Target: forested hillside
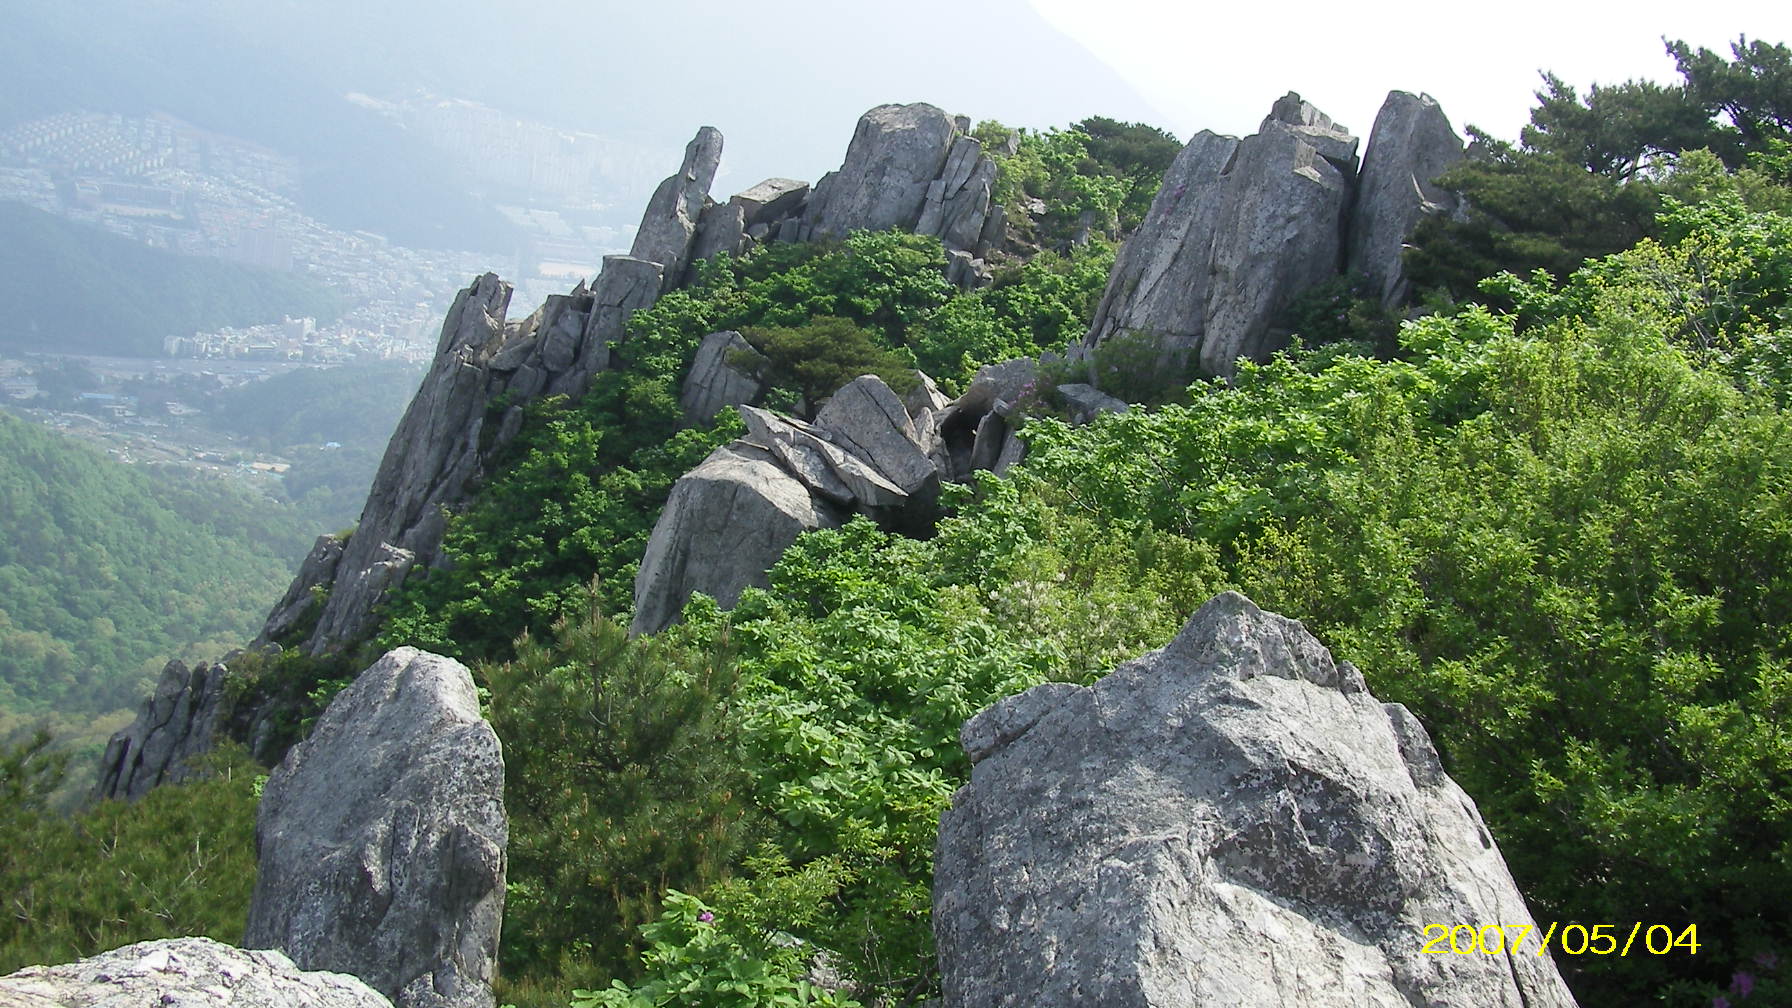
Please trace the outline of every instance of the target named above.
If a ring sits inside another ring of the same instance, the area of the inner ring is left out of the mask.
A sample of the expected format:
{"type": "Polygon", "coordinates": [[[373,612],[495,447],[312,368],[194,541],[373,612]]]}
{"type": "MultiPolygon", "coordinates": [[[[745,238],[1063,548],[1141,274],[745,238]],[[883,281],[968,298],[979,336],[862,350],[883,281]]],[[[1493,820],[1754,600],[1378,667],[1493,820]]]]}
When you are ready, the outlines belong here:
{"type": "Polygon", "coordinates": [[[123,356],[160,356],[164,337],[230,326],[262,323],[288,315],[333,319],[340,310],[336,297],[312,279],[150,248],[92,225],[66,220],[21,203],[0,202],[0,230],[8,239],[0,248],[0,296],[19,308],[0,339],[0,346],[22,350],[49,350],[123,356]],[[58,298],[46,300],[43,291],[60,291],[58,298]]]}
{"type": "Polygon", "coordinates": [[[215,480],[189,479],[127,466],[22,420],[0,413],[0,513],[6,516],[6,534],[0,537],[0,710],[10,715],[57,713],[66,717],[92,716],[135,704],[155,670],[171,656],[211,657],[248,639],[312,538],[311,531],[272,502],[215,480]]]}
{"type": "MultiPolygon", "coordinates": [[[[939,240],[887,231],[717,258],[631,321],[619,358],[580,400],[539,400],[469,507],[448,519],[443,566],[408,581],[385,606],[375,640],[321,660],[290,649],[254,667],[326,680],[392,646],[412,643],[473,661],[505,752],[510,842],[499,1001],[519,1005],[918,1004],[938,994],[929,912],[938,817],[969,772],[958,729],[989,704],[1044,681],[1086,682],[1165,641],[1202,601],[1229,587],[1298,620],[1364,673],[1376,698],[1410,706],[1483,814],[1537,920],[1697,925],[1697,954],[1557,957],[1581,1004],[1775,1004],[1790,1001],[1792,748],[1783,729],[1792,690],[1792,50],[1741,42],[1728,57],[1675,45],[1685,84],[1576,89],[1548,79],[1529,131],[1446,174],[1471,210],[1427,224],[1409,258],[1417,305],[1386,308],[1347,279],[1317,287],[1287,312],[1293,347],[1226,380],[1168,369],[1148,341],[1114,340],[1080,363],[1044,355],[1036,384],[1014,407],[1029,454],[1016,468],[942,490],[942,517],[919,534],[864,519],[803,535],[730,612],[698,596],[673,629],[631,640],[623,629],[634,571],[670,485],[739,424],[733,413],[681,431],[679,386],[705,333],[740,329],[768,407],[809,416],[823,391],[863,372],[901,381],[917,365],[953,389],[985,363],[1058,351],[1087,330],[1120,238],[1150,204],[1146,166],[1166,162],[1161,133],[1104,121],[1019,139],[995,191],[1017,214],[1009,257],[986,288],[954,288],[939,240]],[[1135,405],[1075,426],[1058,387],[1091,379],[1135,405]],[[837,991],[809,983],[818,960],[850,979],[837,991]]],[[[36,910],[0,920],[0,970],[80,946],[78,921],[36,910]]],[[[47,829],[28,786],[47,775],[43,757],[21,751],[3,769],[20,801],[0,814],[0,836],[47,829]]],[[[49,908],[86,862],[71,850],[50,866],[0,864],[0,890],[40,884],[49,908]]],[[[198,883],[220,909],[169,926],[220,932],[245,881],[213,872],[198,883]]],[[[241,841],[180,826],[178,797],[135,813],[235,857],[241,841]]],[[[251,796],[192,789],[193,799],[247,808],[251,796]]],[[[107,929],[109,943],[148,933],[107,929]]]]}

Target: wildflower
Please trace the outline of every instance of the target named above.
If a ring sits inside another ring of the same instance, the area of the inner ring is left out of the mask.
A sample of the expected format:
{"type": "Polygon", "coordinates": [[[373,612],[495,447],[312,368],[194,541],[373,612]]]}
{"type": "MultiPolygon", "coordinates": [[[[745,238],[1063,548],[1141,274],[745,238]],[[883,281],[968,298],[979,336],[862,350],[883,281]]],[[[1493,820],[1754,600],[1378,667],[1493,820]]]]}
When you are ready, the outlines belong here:
{"type": "Polygon", "coordinates": [[[1712,1008],[1731,1008],[1731,1002],[1726,998],[1720,995],[1713,999],[1712,1004],[1712,1008]]]}
{"type": "Polygon", "coordinates": [[[1755,987],[1755,979],[1753,975],[1744,971],[1738,971],[1733,975],[1732,988],[1740,997],[1747,998],[1755,987]]]}
{"type": "Polygon", "coordinates": [[[708,923],[714,921],[714,915],[712,912],[705,910],[699,914],[697,918],[699,922],[708,923]]]}

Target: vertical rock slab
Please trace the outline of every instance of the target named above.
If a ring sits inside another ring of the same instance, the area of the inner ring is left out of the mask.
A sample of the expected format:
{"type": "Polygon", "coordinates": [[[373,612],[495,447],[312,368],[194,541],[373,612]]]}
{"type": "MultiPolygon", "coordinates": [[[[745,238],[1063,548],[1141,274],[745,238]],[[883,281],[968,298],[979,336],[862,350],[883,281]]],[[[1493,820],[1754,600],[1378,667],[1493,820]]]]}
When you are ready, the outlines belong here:
{"type": "Polygon", "coordinates": [[[998,703],[967,722],[960,735],[974,771],[943,816],[936,857],[933,918],[946,1008],[1091,1005],[1181,1008],[1258,1005],[1502,1008],[1566,1008],[1575,1004],[1551,961],[1531,945],[1518,955],[1425,955],[1425,925],[1533,922],[1474,804],[1444,772],[1423,727],[1403,706],[1375,701],[1355,667],[1335,659],[1297,622],[1262,611],[1242,596],[1225,592],[1202,607],[1168,646],[1121,666],[1089,688],[1051,682],[998,703]]]}
{"type": "MultiPolygon", "coordinates": [[[[354,534],[350,537],[336,566],[336,579],[365,576],[378,564],[391,562],[393,549],[408,551],[416,562],[427,566],[434,560],[444,526],[443,509],[463,501],[466,484],[480,469],[479,437],[489,396],[487,363],[498,353],[506,335],[504,323],[512,288],[489,272],[459,294],[446,317],[434,360],[389,442],[354,534]]],[[[331,591],[307,647],[316,654],[364,636],[370,614],[360,593],[331,591]]]]}
{"type": "Polygon", "coordinates": [[[842,237],[851,230],[913,229],[921,217],[930,184],[940,178],[958,131],[953,119],[937,107],[924,103],[881,105],[866,112],[859,121],[840,169],[821,179],[810,196],[803,220],[811,237],[842,237]]]}
{"type": "Polygon", "coordinates": [[[717,449],[674,485],[650,539],[633,588],[636,608],[630,627],[631,636],[656,632],[674,623],[694,591],[712,596],[725,607],[732,606],[746,587],[768,585],[767,571],[803,531],[840,525],[839,515],[813,498],[806,486],[779,466],[767,450],[738,441],[717,449]]]}
{"type": "Polygon", "coordinates": [[[708,334],[701,342],[681,388],[680,403],[686,425],[694,426],[707,424],[726,407],[751,404],[762,391],[761,382],[751,374],[738,370],[731,360],[739,358],[756,358],[760,356],[739,332],[725,331],[708,334]]]}
{"type": "Polygon", "coordinates": [[[1198,347],[1205,333],[1205,306],[1211,279],[1210,271],[1213,236],[1221,205],[1218,196],[1226,168],[1231,164],[1239,145],[1238,139],[1203,131],[1195,135],[1172,162],[1139,230],[1121,247],[1085,343],[1093,347],[1126,333],[1143,333],[1170,346],[1198,347]]]}
{"type": "Polygon", "coordinates": [[[257,819],[258,869],[244,945],[281,950],[302,968],[350,973],[391,999],[398,1008],[493,1008],[491,988],[504,895],[507,826],[503,805],[503,761],[497,736],[481,716],[476,689],[468,671],[456,661],[410,648],[391,651],[336,697],[306,740],[293,748],[267,781],[257,819]]]}
{"type": "Polygon", "coordinates": [[[589,309],[576,357],[566,369],[554,373],[547,385],[547,394],[583,395],[595,373],[611,368],[614,346],[625,338],[627,322],[636,311],[649,307],[657,301],[667,274],[666,267],[659,262],[632,256],[606,256],[599,274],[592,284],[589,309]]]}
{"type": "Polygon", "coordinates": [[[719,130],[706,126],[700,129],[688,145],[679,171],[662,182],[651,198],[637,230],[630,254],[634,258],[661,264],[668,289],[677,283],[690,259],[690,251],[722,153],[723,139],[719,130]]]}
{"type": "Polygon", "coordinates": [[[1308,288],[1338,276],[1343,264],[1344,227],[1356,166],[1356,139],[1292,93],[1280,100],[1257,134],[1242,141],[1222,189],[1210,262],[1211,278],[1205,303],[1206,332],[1196,354],[1202,370],[1209,374],[1232,375],[1239,356],[1261,361],[1286,344],[1286,334],[1271,330],[1287,307],[1308,288]]]}
{"type": "Polygon", "coordinates": [[[1091,348],[1130,333],[1157,341],[1172,361],[1195,361],[1209,374],[1232,375],[1238,356],[1261,360],[1281,347],[1287,335],[1273,330],[1279,315],[1308,287],[1338,275],[1344,261],[1344,228],[1357,166],[1355,137],[1293,93],[1277,101],[1257,133],[1241,141],[1202,132],[1174,160],[1145,221],[1118,258],[1084,346],[1091,348]]]}
{"type": "Polygon", "coordinates": [[[1409,292],[1401,257],[1415,228],[1427,215],[1455,213],[1461,203],[1457,196],[1436,186],[1435,179],[1464,157],[1464,147],[1439,104],[1430,96],[1391,90],[1376,118],[1364,160],[1351,222],[1346,272],[1362,275],[1385,307],[1392,308],[1406,303],[1409,292]]]}
{"type": "Polygon", "coordinates": [[[356,977],[339,973],[301,971],[284,955],[275,951],[237,949],[201,936],[134,943],[68,964],[30,967],[0,978],[0,1005],[9,1008],[145,1008],[152,1006],[213,1006],[233,1008],[390,1008],[390,1002],[356,977]]]}

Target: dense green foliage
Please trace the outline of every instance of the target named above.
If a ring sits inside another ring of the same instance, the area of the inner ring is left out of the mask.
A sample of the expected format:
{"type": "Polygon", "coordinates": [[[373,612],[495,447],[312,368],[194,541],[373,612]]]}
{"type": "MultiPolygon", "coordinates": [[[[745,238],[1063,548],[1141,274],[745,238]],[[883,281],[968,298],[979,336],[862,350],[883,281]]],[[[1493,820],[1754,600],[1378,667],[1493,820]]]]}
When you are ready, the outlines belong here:
{"type": "Polygon", "coordinates": [[[975,133],[1001,168],[993,192],[996,203],[1003,207],[1011,232],[1023,242],[1062,253],[1095,237],[1114,240],[1136,229],[1146,214],[1163,175],[1183,145],[1173,135],[1145,124],[1123,123],[1097,115],[1064,130],[1018,131],[995,122],[980,123],[975,133]],[[1009,145],[1016,147],[1013,154],[1004,153],[1009,145]]]}
{"type": "Polygon", "coordinates": [[[90,449],[16,418],[0,414],[0,513],[6,514],[6,535],[0,538],[0,710],[98,713],[133,704],[144,694],[145,677],[171,655],[212,655],[251,636],[309,542],[303,523],[265,500],[225,483],[124,466],[90,449]]]}
{"type": "Polygon", "coordinates": [[[0,296],[17,307],[15,316],[0,338],[0,345],[18,349],[44,349],[126,356],[161,356],[164,337],[225,326],[265,323],[287,315],[332,318],[341,310],[336,298],[314,280],[147,247],[89,224],[69,221],[22,204],[0,201],[0,232],[8,237],[0,246],[0,296]]]}
{"type": "Polygon", "coordinates": [[[241,940],[255,873],[253,830],[261,779],[257,768],[236,750],[220,750],[209,759],[215,774],[191,783],[160,788],[136,803],[105,802],[70,818],[48,810],[47,801],[63,768],[41,739],[0,751],[0,971],[5,974],[29,965],[66,962],[141,940],[202,934],[230,944],[241,940]]]}
{"type": "Polygon", "coordinates": [[[215,398],[216,408],[209,424],[230,434],[248,438],[255,447],[290,458],[292,466],[282,481],[282,494],[315,527],[334,529],[355,523],[388,441],[422,375],[422,368],[404,361],[298,369],[228,390],[215,398]]]}
{"type": "Polygon", "coordinates": [[[704,334],[731,328],[789,343],[772,349],[768,403],[794,409],[828,381],[877,370],[904,387],[894,362],[924,361],[948,389],[961,385],[980,365],[1061,346],[1080,329],[1100,292],[1112,252],[1088,249],[1067,260],[1048,255],[1003,273],[993,286],[957,298],[943,277],[944,257],[937,239],[890,233],[856,233],[838,245],[774,245],[739,261],[722,255],[702,264],[697,285],[670,293],[635,317],[618,352],[626,367],[601,373],[577,404],[556,399],[529,405],[524,427],[475,505],[451,520],[443,544],[449,567],[410,579],[390,606],[381,641],[388,646],[410,644],[465,657],[503,658],[518,631],[544,636],[558,619],[581,614],[585,589],[595,576],[600,603],[609,613],[628,610],[639,560],[671,483],[740,429],[738,415],[726,410],[711,429],[681,430],[678,387],[704,334]],[[845,355],[803,359],[803,336],[853,335],[845,355]]]}
{"type": "Polygon", "coordinates": [[[511,1000],[543,984],[562,993],[574,984],[600,985],[612,977],[631,973],[642,949],[636,929],[655,920],[666,890],[703,888],[725,877],[747,835],[749,785],[730,732],[737,675],[726,655],[689,654],[656,639],[630,644],[625,629],[593,611],[556,625],[551,643],[521,642],[515,661],[481,670],[492,696],[491,720],[506,744],[506,808],[511,823],[503,975],[527,979],[511,1000]]]}
{"type": "Polygon", "coordinates": [[[1676,164],[1690,152],[1714,151],[1730,168],[1772,173],[1783,161],[1792,105],[1792,49],[1743,40],[1732,46],[1732,59],[1678,42],[1666,43],[1685,82],[1671,87],[1638,80],[1590,89],[1585,95],[1553,74],[1546,74],[1531,120],[1515,145],[1469,129],[1481,151],[1445,174],[1439,184],[1464,195],[1469,205],[1466,217],[1433,216],[1420,227],[1407,263],[1416,288],[1441,290],[1458,299],[1476,297],[1479,280],[1502,270],[1524,275],[1541,268],[1563,279],[1586,259],[1618,252],[1656,233],[1655,220],[1663,194],[1686,197],[1685,186],[1674,182],[1676,164]]]}

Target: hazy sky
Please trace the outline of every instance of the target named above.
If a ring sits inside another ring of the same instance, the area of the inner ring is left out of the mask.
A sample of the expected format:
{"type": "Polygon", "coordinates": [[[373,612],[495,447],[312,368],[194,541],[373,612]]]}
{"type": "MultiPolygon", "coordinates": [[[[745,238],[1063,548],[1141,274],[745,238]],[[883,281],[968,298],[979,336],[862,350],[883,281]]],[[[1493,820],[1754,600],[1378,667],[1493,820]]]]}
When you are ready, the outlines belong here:
{"type": "Polygon", "coordinates": [[[1671,82],[1679,79],[1660,39],[1664,36],[1725,53],[1740,33],[1769,42],[1792,42],[1792,3],[1763,0],[1642,0],[1590,3],[1580,0],[1496,0],[1492,3],[1380,2],[1369,4],[1291,0],[1177,5],[1156,0],[1030,0],[1045,18],[1115,68],[1161,112],[1160,124],[1186,139],[1201,128],[1238,135],[1253,132],[1275,98],[1293,89],[1338,121],[1365,136],[1388,90],[1426,91],[1438,99],[1458,130],[1469,123],[1511,140],[1526,120],[1544,68],[1581,87],[1641,77],[1671,82]]]}

